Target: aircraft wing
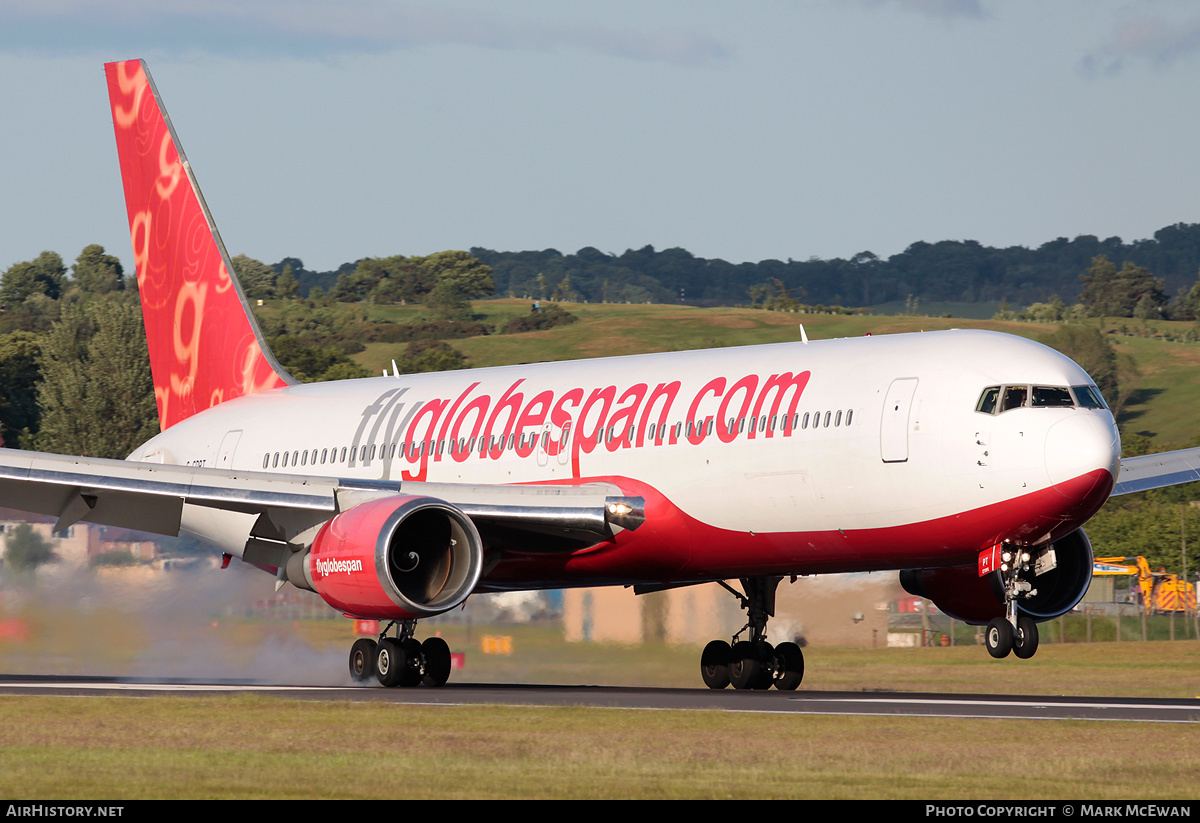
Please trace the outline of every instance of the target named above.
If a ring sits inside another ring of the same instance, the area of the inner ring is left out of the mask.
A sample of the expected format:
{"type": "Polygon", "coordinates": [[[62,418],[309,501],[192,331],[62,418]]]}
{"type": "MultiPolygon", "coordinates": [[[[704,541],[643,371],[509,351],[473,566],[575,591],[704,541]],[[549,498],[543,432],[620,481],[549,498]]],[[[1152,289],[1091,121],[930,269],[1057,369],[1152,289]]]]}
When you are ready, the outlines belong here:
{"type": "Polygon", "coordinates": [[[181,528],[203,537],[222,550],[259,565],[276,566],[334,515],[368,500],[397,495],[433,497],[455,506],[472,519],[487,548],[513,548],[537,552],[569,551],[610,539],[617,530],[637,528],[644,516],[641,498],[628,498],[611,482],[574,485],[486,485],[349,480],[334,478],[146,463],[0,449],[0,506],[56,517],[55,532],[81,521],[177,536],[181,528]]]}
{"type": "Polygon", "coordinates": [[[1112,495],[1120,495],[1191,482],[1200,481],[1200,447],[1184,450],[1122,458],[1121,467],[1112,495]]]}

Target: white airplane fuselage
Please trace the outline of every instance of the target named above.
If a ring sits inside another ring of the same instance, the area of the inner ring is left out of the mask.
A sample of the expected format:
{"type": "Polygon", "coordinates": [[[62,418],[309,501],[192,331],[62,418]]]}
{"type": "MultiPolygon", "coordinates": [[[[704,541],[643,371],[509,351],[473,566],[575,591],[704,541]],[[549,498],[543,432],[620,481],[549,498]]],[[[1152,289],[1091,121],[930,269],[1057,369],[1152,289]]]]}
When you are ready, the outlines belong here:
{"type": "Polygon", "coordinates": [[[1038,343],[996,332],[955,330],[524,365],[299,385],[236,398],[179,422],[138,449],[131,460],[379,481],[489,484],[582,483],[602,479],[647,499],[647,527],[570,556],[509,555],[484,577],[484,589],[666,581],[973,564],[980,551],[997,543],[1040,544],[1074,531],[1103,504],[1118,473],[1120,445],[1114,419],[1106,408],[1024,406],[999,413],[977,412],[982,390],[996,386],[1081,387],[1094,383],[1072,360],[1038,343]]]}

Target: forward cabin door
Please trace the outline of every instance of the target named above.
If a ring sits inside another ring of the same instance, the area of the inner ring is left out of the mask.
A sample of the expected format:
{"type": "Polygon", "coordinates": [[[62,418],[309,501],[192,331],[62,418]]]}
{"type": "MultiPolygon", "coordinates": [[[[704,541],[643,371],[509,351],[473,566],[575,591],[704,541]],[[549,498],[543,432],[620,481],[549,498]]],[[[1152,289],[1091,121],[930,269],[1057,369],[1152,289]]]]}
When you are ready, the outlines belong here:
{"type": "Polygon", "coordinates": [[[881,458],[884,463],[906,462],[909,456],[908,445],[909,421],[913,398],[918,382],[918,378],[900,378],[892,381],[885,398],[881,423],[880,438],[881,458]]]}
{"type": "Polygon", "coordinates": [[[236,449],[242,434],[242,430],[232,430],[225,435],[218,450],[217,468],[231,469],[233,465],[233,460],[236,449]]]}

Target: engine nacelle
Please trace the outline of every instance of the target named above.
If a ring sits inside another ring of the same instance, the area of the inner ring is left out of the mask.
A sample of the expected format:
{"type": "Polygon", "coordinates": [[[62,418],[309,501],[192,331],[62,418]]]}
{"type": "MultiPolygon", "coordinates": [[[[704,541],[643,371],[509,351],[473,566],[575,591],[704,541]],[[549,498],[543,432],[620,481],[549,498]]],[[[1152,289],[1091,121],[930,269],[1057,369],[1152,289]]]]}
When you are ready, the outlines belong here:
{"type": "Polygon", "coordinates": [[[432,616],[461,605],[476,587],[483,568],[482,542],[472,521],[463,512],[443,501],[427,497],[395,496],[364,502],[332,518],[319,531],[310,549],[288,563],[288,578],[296,581],[297,575],[334,608],[355,617],[408,620],[432,616]]]}
{"type": "MultiPolygon", "coordinates": [[[[980,578],[975,566],[903,570],[900,574],[900,582],[908,593],[932,600],[943,613],[972,624],[984,624],[993,618],[1006,616],[999,570],[980,578]]],[[[1030,581],[1038,593],[1032,597],[1018,600],[1020,611],[1038,621],[1048,620],[1069,612],[1081,601],[1090,584],[1093,564],[1092,548],[1083,530],[1078,530],[1045,547],[1031,549],[1031,554],[1052,549],[1054,556],[1054,567],[1039,574],[1030,581]]]]}

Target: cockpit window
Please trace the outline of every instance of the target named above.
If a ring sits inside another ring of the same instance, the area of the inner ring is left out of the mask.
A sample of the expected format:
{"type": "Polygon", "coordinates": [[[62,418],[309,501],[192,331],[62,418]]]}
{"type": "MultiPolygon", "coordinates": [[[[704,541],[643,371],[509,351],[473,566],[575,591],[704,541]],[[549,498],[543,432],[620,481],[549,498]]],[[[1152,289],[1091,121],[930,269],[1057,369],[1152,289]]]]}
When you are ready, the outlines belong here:
{"type": "Polygon", "coordinates": [[[1070,391],[1064,387],[1055,387],[1033,386],[1033,407],[1070,407],[1074,406],[1070,391]]]}
{"type": "Polygon", "coordinates": [[[976,412],[993,415],[1024,407],[1041,408],[1069,408],[1078,407],[1091,409],[1106,408],[1103,400],[1095,386],[1064,387],[1056,386],[1005,385],[984,388],[976,405],[976,412]]]}
{"type": "Polygon", "coordinates": [[[995,412],[1000,392],[1000,386],[995,386],[984,389],[977,404],[976,411],[988,414],[994,414],[995,412]]]}
{"type": "Polygon", "coordinates": [[[1094,386],[1078,386],[1071,389],[1075,396],[1080,407],[1093,409],[1098,408],[1106,408],[1104,401],[1098,389],[1094,386]]]}
{"type": "Polygon", "coordinates": [[[1005,388],[1001,411],[1008,411],[1026,405],[1028,393],[1028,386],[1009,386],[1005,388]]]}

